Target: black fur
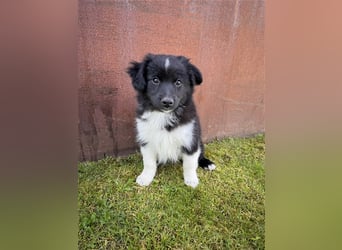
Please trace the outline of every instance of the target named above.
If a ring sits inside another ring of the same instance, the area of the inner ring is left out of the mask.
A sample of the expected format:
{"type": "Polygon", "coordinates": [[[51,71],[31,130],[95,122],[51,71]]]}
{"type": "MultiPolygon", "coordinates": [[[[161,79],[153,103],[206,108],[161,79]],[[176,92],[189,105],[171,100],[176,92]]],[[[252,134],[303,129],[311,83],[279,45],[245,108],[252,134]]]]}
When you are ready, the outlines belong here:
{"type": "MultiPolygon", "coordinates": [[[[171,131],[182,124],[186,124],[194,120],[193,138],[191,148],[182,148],[183,152],[190,155],[197,151],[200,145],[201,151],[198,162],[200,167],[207,169],[212,162],[204,157],[204,147],[201,138],[201,130],[200,125],[192,95],[194,91],[194,86],[201,84],[203,79],[200,71],[197,67],[190,63],[189,59],[183,56],[159,55],[147,54],[141,62],[132,61],[127,71],[132,80],[132,84],[137,93],[138,106],[136,112],[139,119],[145,111],[149,111],[172,112],[177,119],[172,124],[168,124],[164,129],[171,131]],[[167,57],[170,62],[170,66],[165,69],[165,61],[167,57]],[[181,86],[176,85],[180,82],[181,86]]],[[[149,142],[140,142],[140,147],[145,145],[149,142]]]]}

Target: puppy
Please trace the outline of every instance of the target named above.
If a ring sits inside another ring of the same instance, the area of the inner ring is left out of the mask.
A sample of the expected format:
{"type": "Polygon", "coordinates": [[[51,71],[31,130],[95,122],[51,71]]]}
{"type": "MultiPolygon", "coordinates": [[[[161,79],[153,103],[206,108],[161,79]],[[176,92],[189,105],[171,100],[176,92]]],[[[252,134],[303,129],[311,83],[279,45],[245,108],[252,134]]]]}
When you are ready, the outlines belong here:
{"type": "Polygon", "coordinates": [[[198,165],[207,170],[215,170],[215,164],[204,156],[204,147],[201,138],[201,132],[199,120],[192,97],[194,91],[194,87],[202,83],[202,77],[201,73],[197,67],[190,63],[189,59],[183,56],[161,55],[147,54],[141,62],[131,62],[127,72],[132,80],[132,84],[137,93],[137,98],[138,104],[136,118],[137,138],[143,158],[143,163],[144,167],[142,173],[137,177],[136,182],[142,186],[148,186],[152,181],[156,173],[158,164],[163,164],[169,161],[175,162],[182,159],[184,180],[185,184],[194,188],[198,185],[199,181],[196,172],[198,165]]]}

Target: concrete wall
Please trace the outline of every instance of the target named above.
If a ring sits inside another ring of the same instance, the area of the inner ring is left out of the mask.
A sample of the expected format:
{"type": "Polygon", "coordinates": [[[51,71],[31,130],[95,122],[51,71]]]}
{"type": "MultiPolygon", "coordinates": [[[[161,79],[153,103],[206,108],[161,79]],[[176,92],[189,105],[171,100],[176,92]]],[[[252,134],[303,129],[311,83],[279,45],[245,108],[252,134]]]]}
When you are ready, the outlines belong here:
{"type": "Polygon", "coordinates": [[[264,59],[264,1],[252,0],[193,1],[181,0],[175,1],[111,0],[79,0],[79,25],[80,29],[79,52],[79,76],[80,80],[79,97],[79,122],[80,160],[96,160],[108,155],[123,155],[136,150],[134,122],[136,100],[134,91],[125,70],[131,60],[141,60],[145,53],[163,53],[187,56],[202,71],[204,82],[195,91],[195,100],[201,121],[204,141],[230,136],[243,136],[264,131],[265,64],[264,59]]]}

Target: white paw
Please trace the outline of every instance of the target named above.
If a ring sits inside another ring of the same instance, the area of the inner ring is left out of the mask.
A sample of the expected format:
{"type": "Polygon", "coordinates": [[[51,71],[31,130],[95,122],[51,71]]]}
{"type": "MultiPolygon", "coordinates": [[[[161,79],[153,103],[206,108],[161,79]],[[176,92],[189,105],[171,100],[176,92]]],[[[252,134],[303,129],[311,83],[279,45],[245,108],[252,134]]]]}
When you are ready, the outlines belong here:
{"type": "Polygon", "coordinates": [[[151,176],[146,174],[144,174],[143,173],[139,175],[136,180],[136,183],[141,186],[146,186],[150,185],[154,177],[155,176],[151,176]]]}
{"type": "Polygon", "coordinates": [[[187,186],[189,186],[193,188],[197,187],[197,186],[199,183],[199,178],[198,180],[197,176],[194,176],[190,178],[186,178],[185,177],[184,182],[187,186]]]}
{"type": "Polygon", "coordinates": [[[213,164],[211,164],[208,166],[208,170],[212,171],[213,170],[217,167],[213,164]]]}

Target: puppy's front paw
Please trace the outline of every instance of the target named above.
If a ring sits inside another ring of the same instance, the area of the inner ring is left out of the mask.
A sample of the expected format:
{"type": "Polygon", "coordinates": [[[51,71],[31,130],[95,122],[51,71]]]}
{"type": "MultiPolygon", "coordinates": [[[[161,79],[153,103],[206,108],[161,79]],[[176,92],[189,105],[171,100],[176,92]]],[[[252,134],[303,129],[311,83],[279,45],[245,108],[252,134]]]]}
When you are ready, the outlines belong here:
{"type": "Polygon", "coordinates": [[[151,176],[147,174],[146,174],[143,173],[139,175],[136,180],[136,183],[141,186],[146,186],[150,185],[154,177],[155,176],[151,176]]]}
{"type": "Polygon", "coordinates": [[[184,183],[188,186],[193,187],[191,188],[196,188],[199,183],[199,180],[197,176],[195,175],[190,177],[185,177],[184,179],[184,183]]]}

